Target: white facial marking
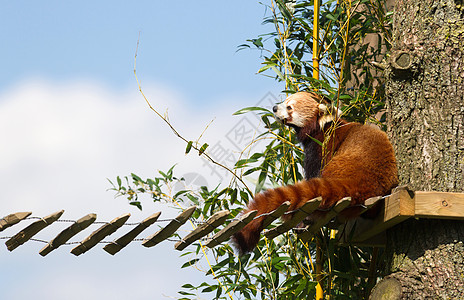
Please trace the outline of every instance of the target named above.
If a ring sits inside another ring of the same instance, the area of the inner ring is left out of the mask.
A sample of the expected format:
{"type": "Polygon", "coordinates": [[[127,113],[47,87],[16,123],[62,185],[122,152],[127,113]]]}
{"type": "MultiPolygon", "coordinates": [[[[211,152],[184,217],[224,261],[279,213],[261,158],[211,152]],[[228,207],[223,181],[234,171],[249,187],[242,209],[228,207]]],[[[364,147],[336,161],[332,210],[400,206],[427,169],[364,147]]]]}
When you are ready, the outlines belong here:
{"type": "Polygon", "coordinates": [[[281,121],[283,121],[289,118],[289,115],[287,111],[285,101],[284,102],[277,105],[277,111],[274,113],[277,119],[281,121]]]}
{"type": "Polygon", "coordinates": [[[292,121],[290,123],[296,126],[301,128],[305,126],[305,121],[304,117],[299,114],[298,112],[294,111],[293,110],[292,117],[292,121]]]}

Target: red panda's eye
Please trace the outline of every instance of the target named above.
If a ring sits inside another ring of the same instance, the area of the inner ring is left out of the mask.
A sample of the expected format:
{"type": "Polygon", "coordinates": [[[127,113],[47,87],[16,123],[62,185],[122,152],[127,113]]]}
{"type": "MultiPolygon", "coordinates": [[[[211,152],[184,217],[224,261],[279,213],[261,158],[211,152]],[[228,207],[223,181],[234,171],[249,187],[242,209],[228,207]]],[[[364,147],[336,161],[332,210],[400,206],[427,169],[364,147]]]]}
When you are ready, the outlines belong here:
{"type": "Polygon", "coordinates": [[[287,110],[292,110],[292,107],[291,106],[287,106],[287,110]]]}

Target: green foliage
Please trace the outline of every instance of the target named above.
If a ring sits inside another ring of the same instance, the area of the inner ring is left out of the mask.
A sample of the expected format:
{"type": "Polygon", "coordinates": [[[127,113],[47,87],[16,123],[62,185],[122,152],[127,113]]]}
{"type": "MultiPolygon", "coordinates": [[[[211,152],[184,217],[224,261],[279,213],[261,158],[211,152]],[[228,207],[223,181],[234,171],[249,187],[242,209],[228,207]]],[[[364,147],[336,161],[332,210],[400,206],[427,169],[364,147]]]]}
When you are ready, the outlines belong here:
{"type": "MultiPolygon", "coordinates": [[[[294,13],[290,13],[282,1],[276,1],[278,9],[273,1],[268,8],[272,13],[264,19],[264,24],[274,24],[275,30],[256,39],[248,40],[248,48],[255,47],[263,52],[263,67],[257,72],[266,74],[271,70],[276,80],[285,83],[285,87],[288,92],[293,92],[301,90],[316,90],[324,95],[338,107],[343,107],[347,118],[363,122],[368,119],[374,121],[374,116],[383,109],[383,88],[376,69],[372,65],[372,61],[380,62],[384,54],[391,46],[387,42],[390,36],[389,22],[382,1],[360,0],[356,1],[326,1],[322,3],[320,15],[320,38],[318,42],[320,49],[318,54],[320,61],[321,80],[313,79],[313,28],[312,19],[314,14],[312,1],[297,1],[294,7],[294,13]],[[366,36],[370,40],[378,38],[376,42],[366,43],[366,36]]],[[[246,48],[242,44],[241,49],[246,48]]]]}
{"type": "MultiPolygon", "coordinates": [[[[272,32],[249,40],[238,49],[257,49],[262,53],[263,65],[258,72],[283,84],[284,92],[289,93],[304,90],[316,91],[325,97],[327,101],[342,109],[346,118],[363,122],[370,121],[381,125],[384,120],[379,114],[384,107],[382,83],[371,63],[375,61],[380,62],[382,56],[389,48],[388,40],[390,35],[388,18],[382,1],[372,0],[339,1],[329,0],[321,3],[319,51],[321,80],[313,79],[313,1],[296,1],[295,5],[283,0],[270,0],[266,6],[267,15],[262,23],[273,25],[272,32]],[[368,34],[379,36],[376,46],[363,42],[368,34]]],[[[215,299],[314,299],[316,285],[315,264],[316,238],[323,251],[323,286],[326,295],[339,299],[364,299],[372,285],[375,274],[368,274],[373,250],[354,247],[338,247],[335,239],[330,239],[330,230],[324,227],[316,237],[308,242],[300,242],[293,233],[289,232],[273,240],[262,238],[254,252],[238,258],[229,244],[223,244],[207,252],[200,240],[181,253],[189,260],[182,267],[197,267],[205,261],[208,265],[206,273],[215,284],[204,282],[197,286],[186,284],[182,286],[181,299],[194,299],[197,293],[204,293],[215,299]]],[[[271,112],[261,107],[249,107],[239,110],[234,114],[254,113],[259,115],[268,131],[256,138],[269,140],[263,152],[252,153],[236,162],[233,171],[236,177],[227,187],[219,185],[211,190],[204,186],[197,190],[184,189],[174,192],[173,185],[184,180],[173,175],[173,167],[165,173],[160,171],[157,177],[144,180],[134,174],[123,178],[117,177],[116,184],[110,181],[117,196],[126,196],[130,204],[142,209],[139,194],[149,194],[154,201],[167,201],[181,208],[193,204],[199,207],[193,216],[199,223],[221,209],[229,209],[234,218],[253,196],[242,180],[249,177],[256,182],[254,194],[270,187],[291,184],[303,179],[301,164],[304,155],[291,131],[275,120],[271,112]]],[[[201,155],[208,157],[208,143],[198,147],[193,143],[181,137],[187,143],[185,154],[190,153],[194,149],[201,155]]]]}

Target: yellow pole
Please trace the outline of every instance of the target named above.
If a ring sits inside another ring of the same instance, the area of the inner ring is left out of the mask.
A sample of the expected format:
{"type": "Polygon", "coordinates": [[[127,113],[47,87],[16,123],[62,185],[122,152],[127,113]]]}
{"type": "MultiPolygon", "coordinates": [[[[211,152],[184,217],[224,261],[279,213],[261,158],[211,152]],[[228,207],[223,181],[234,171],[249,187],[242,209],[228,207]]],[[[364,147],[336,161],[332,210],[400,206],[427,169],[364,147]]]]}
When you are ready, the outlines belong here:
{"type": "MultiPolygon", "coordinates": [[[[319,79],[319,19],[320,5],[319,0],[314,0],[314,10],[313,33],[313,78],[319,79]]],[[[316,241],[316,279],[318,283],[316,287],[316,300],[323,299],[323,291],[321,283],[322,279],[322,252],[319,238],[316,241]]]]}
{"type": "Polygon", "coordinates": [[[315,0],[314,3],[314,11],[313,32],[313,78],[318,79],[319,79],[319,19],[320,5],[319,0],[315,0]]]}
{"type": "Polygon", "coordinates": [[[321,283],[322,281],[322,254],[323,256],[319,237],[318,239],[317,237],[316,244],[316,279],[318,283],[317,282],[316,289],[316,300],[320,300],[323,299],[323,291],[321,283]]]}

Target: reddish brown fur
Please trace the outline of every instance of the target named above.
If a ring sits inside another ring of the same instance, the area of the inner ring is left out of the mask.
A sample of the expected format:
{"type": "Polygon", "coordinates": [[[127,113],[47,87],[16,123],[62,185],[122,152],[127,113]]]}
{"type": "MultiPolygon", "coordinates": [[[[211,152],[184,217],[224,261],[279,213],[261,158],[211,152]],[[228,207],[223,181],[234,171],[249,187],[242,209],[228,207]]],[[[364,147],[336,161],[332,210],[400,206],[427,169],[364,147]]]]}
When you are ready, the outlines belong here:
{"type": "MultiPolygon", "coordinates": [[[[323,199],[319,209],[328,209],[343,197],[351,197],[351,205],[361,204],[368,198],[386,194],[398,184],[396,161],[392,146],[385,133],[372,126],[346,122],[341,119],[337,120],[333,131],[328,130],[334,123],[327,124],[322,132],[318,124],[319,115],[315,118],[312,112],[303,128],[296,128],[297,136],[306,148],[310,140],[309,135],[321,141],[324,141],[324,132],[331,132],[326,148],[327,156],[322,159],[322,151],[320,145],[316,155],[321,156],[315,161],[323,162],[319,177],[313,178],[291,185],[268,190],[255,196],[243,213],[253,210],[258,210],[258,215],[272,211],[286,201],[292,202],[289,210],[297,209],[307,201],[319,196],[323,199]]],[[[254,249],[259,240],[263,218],[259,218],[254,220],[233,236],[233,242],[240,253],[245,253],[254,249]]],[[[307,93],[300,93],[297,104],[293,106],[293,110],[300,114],[312,111],[307,109],[298,111],[299,107],[314,107],[315,95],[307,93]],[[305,101],[310,103],[299,103],[305,101]]],[[[306,173],[308,168],[305,163],[306,173]]]]}

